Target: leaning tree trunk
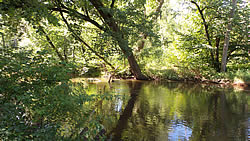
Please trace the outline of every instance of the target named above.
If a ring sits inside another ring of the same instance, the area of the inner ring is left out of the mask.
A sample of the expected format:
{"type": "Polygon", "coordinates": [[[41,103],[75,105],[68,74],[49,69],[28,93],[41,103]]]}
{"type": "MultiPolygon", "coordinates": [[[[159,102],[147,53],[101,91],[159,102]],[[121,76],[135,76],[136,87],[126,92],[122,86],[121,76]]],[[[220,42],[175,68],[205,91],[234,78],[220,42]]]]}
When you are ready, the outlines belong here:
{"type": "Polygon", "coordinates": [[[124,54],[126,56],[132,71],[134,74],[136,78],[136,79],[141,80],[147,80],[148,78],[144,75],[143,75],[139,66],[134,56],[131,48],[129,48],[128,43],[128,42],[125,38],[124,40],[124,36],[122,32],[119,28],[114,19],[111,13],[106,10],[103,4],[100,0],[90,0],[90,1],[97,10],[108,26],[112,32],[112,35],[113,39],[117,41],[119,46],[124,54]]]}
{"type": "Polygon", "coordinates": [[[127,58],[131,68],[132,68],[132,70],[136,78],[136,79],[141,80],[147,80],[148,78],[142,74],[138,64],[137,63],[133,54],[129,56],[127,57],[129,58],[127,58]]]}
{"type": "Polygon", "coordinates": [[[229,18],[229,22],[225,36],[224,46],[223,48],[223,52],[221,64],[221,72],[225,72],[226,70],[227,59],[228,45],[229,47],[230,32],[232,29],[232,19],[233,19],[236,7],[236,4],[237,0],[232,0],[232,8],[229,18]]]}
{"type": "Polygon", "coordinates": [[[137,80],[148,80],[148,78],[144,75],[143,75],[139,66],[135,58],[131,48],[129,48],[128,43],[128,41],[124,39],[123,40],[122,33],[118,30],[113,30],[115,31],[113,39],[114,38],[118,43],[118,44],[122,51],[125,56],[126,56],[132,71],[134,75],[137,80]]]}
{"type": "Polygon", "coordinates": [[[128,44],[121,45],[123,44],[121,43],[128,42],[125,39],[114,37],[117,42],[118,40],[119,47],[120,47],[122,51],[125,55],[126,56],[132,71],[135,76],[136,79],[139,80],[148,80],[148,78],[144,75],[143,75],[139,66],[137,62],[131,49],[132,48],[129,48],[128,44]],[[121,41],[121,40],[125,40],[126,41],[121,41]]]}

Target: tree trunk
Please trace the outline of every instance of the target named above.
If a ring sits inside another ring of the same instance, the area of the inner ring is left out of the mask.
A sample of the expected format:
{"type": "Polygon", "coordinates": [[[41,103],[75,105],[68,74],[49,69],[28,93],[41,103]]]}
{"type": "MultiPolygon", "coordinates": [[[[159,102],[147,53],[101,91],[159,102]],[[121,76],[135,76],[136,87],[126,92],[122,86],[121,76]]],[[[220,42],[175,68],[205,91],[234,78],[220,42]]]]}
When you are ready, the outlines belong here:
{"type": "Polygon", "coordinates": [[[127,57],[129,58],[127,58],[131,68],[136,78],[136,79],[141,80],[148,80],[148,78],[142,74],[138,64],[137,63],[133,54],[129,56],[127,57]]]}
{"type": "MultiPolygon", "coordinates": [[[[117,42],[118,40],[118,44],[122,51],[125,56],[126,56],[132,71],[134,75],[137,80],[148,80],[148,78],[141,73],[141,70],[134,56],[131,48],[129,48],[128,43],[128,41],[123,39],[121,36],[115,36],[114,38],[117,42]]],[[[117,35],[122,35],[120,34],[114,34],[117,35]]]]}
{"type": "Polygon", "coordinates": [[[67,45],[65,45],[63,51],[64,58],[65,62],[68,62],[67,51],[67,45]]]}
{"type": "Polygon", "coordinates": [[[73,58],[73,62],[75,62],[75,45],[73,48],[72,54],[73,58]]]}
{"type": "Polygon", "coordinates": [[[230,32],[232,29],[232,19],[233,19],[236,7],[236,4],[237,0],[232,0],[232,8],[229,18],[229,22],[226,33],[225,32],[225,37],[223,51],[222,59],[221,64],[221,72],[225,72],[226,70],[227,59],[228,45],[229,47],[230,32]]]}
{"type": "Polygon", "coordinates": [[[148,80],[148,78],[144,75],[141,72],[141,70],[134,57],[132,50],[128,45],[128,41],[125,39],[123,34],[120,30],[113,17],[105,8],[101,1],[99,0],[90,0],[90,1],[97,10],[108,26],[111,30],[112,31],[112,35],[113,39],[117,41],[119,46],[124,54],[126,56],[130,66],[136,78],[136,79],[141,80],[148,80]]]}
{"type": "Polygon", "coordinates": [[[217,72],[220,72],[220,68],[219,55],[219,51],[220,41],[220,37],[216,37],[216,59],[215,57],[216,64],[216,68],[217,72]]]}
{"type": "MultiPolygon", "coordinates": [[[[131,49],[131,48],[128,47],[128,44],[122,44],[124,45],[120,44],[125,41],[119,41],[122,39],[117,39],[119,45],[121,49],[127,58],[128,61],[132,71],[134,75],[137,80],[148,80],[148,78],[146,76],[142,74],[141,70],[137,62],[131,49]]],[[[127,42],[126,40],[125,42],[127,42]]]]}
{"type": "MultiPolygon", "coordinates": [[[[212,47],[212,44],[210,36],[208,29],[208,25],[205,18],[203,14],[203,10],[205,9],[201,9],[199,5],[194,1],[191,1],[191,3],[195,4],[199,12],[202,19],[206,35],[207,40],[209,45],[212,47]]],[[[211,61],[211,65],[215,68],[216,68],[216,64],[214,60],[214,55],[213,50],[210,51],[211,61]]]]}

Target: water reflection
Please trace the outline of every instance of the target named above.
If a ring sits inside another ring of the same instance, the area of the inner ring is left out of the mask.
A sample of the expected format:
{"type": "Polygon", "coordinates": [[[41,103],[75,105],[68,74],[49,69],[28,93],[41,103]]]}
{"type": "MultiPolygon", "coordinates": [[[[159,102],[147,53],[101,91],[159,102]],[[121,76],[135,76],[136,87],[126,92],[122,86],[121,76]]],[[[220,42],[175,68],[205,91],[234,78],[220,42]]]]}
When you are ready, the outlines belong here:
{"type": "Polygon", "coordinates": [[[249,102],[249,95],[245,92],[235,92],[231,89],[227,90],[213,86],[177,83],[157,83],[147,82],[125,81],[113,83],[111,89],[106,89],[106,91],[122,94],[124,97],[115,99],[110,101],[103,102],[99,113],[104,115],[110,119],[101,121],[107,131],[108,140],[126,140],[130,141],[137,140],[149,141],[174,140],[212,140],[216,141],[239,140],[245,140],[249,139],[249,120],[248,122],[249,112],[248,108],[249,102]]]}
{"type": "Polygon", "coordinates": [[[122,102],[121,98],[116,98],[116,102],[115,111],[120,112],[121,112],[123,101],[122,102]]]}
{"type": "Polygon", "coordinates": [[[172,126],[167,130],[169,130],[168,133],[168,139],[171,140],[175,140],[173,141],[180,140],[189,140],[190,136],[191,138],[192,133],[192,129],[184,125],[185,122],[184,122],[177,120],[176,121],[172,121],[172,126]]]}

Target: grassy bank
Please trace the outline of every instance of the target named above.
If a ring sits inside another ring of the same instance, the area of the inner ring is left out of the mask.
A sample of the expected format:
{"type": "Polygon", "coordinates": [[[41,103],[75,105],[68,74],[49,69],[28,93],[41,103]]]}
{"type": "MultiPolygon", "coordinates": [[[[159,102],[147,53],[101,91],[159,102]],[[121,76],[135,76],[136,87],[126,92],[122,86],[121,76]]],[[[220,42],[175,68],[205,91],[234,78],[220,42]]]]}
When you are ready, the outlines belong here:
{"type": "Polygon", "coordinates": [[[177,67],[173,68],[156,69],[152,68],[148,69],[144,72],[153,79],[160,80],[167,80],[186,81],[187,81],[208,82],[222,84],[230,84],[239,85],[250,86],[250,71],[247,69],[234,71],[230,71],[223,73],[219,73],[214,70],[210,69],[202,70],[204,69],[202,69],[178,68],[177,67]]]}

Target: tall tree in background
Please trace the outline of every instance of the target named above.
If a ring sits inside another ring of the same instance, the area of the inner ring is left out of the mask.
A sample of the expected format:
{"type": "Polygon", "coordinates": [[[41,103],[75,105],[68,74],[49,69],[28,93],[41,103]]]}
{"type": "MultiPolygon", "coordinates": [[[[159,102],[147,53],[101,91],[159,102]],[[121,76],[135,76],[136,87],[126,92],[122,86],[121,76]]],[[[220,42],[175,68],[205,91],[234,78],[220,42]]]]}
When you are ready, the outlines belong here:
{"type": "MultiPolygon", "coordinates": [[[[212,48],[212,43],[210,34],[208,30],[209,27],[207,22],[204,16],[203,12],[205,9],[206,8],[201,9],[199,5],[194,1],[191,1],[191,3],[195,4],[195,5],[197,8],[201,17],[203,25],[204,25],[204,27],[206,35],[207,41],[210,47],[211,46],[212,48]]],[[[213,51],[211,49],[210,52],[211,63],[215,69],[216,68],[218,71],[218,68],[215,62],[214,55],[213,51]]]]}
{"type": "Polygon", "coordinates": [[[204,63],[209,63],[209,67],[215,69],[217,72],[224,71],[225,67],[228,62],[233,63],[243,61],[245,61],[248,56],[247,51],[248,51],[247,42],[247,32],[249,20],[248,18],[249,12],[247,2],[244,0],[239,0],[235,1],[227,0],[222,1],[218,0],[211,0],[207,1],[203,0],[192,0],[190,3],[193,8],[196,12],[194,15],[190,15],[190,19],[195,23],[189,28],[195,31],[190,32],[189,36],[185,36],[184,40],[191,50],[198,50],[204,53],[198,55],[203,59],[204,63]],[[240,8],[236,8],[237,4],[240,8]],[[228,43],[230,38],[230,44],[228,43]],[[193,47],[194,44],[197,47],[193,47]],[[198,26],[195,28],[193,27],[198,26]]]}
{"type": "MultiPolygon", "coordinates": [[[[155,10],[156,11],[154,11],[147,16],[146,9],[145,7],[144,10],[144,14],[145,18],[147,18],[151,16],[151,18],[152,16],[151,21],[156,23],[159,16],[161,16],[161,14],[162,10],[161,10],[164,3],[164,0],[157,0],[159,4],[155,10]]],[[[138,52],[144,48],[146,40],[148,36],[148,34],[146,33],[141,33],[142,35],[142,39],[139,40],[138,49],[137,47],[138,52]]]]}
{"type": "Polygon", "coordinates": [[[229,44],[230,36],[230,32],[232,29],[232,22],[235,12],[237,1],[238,0],[232,0],[232,7],[229,17],[229,22],[226,33],[225,32],[225,37],[223,49],[223,52],[221,64],[221,72],[225,72],[226,71],[227,57],[228,48],[229,44]]]}

